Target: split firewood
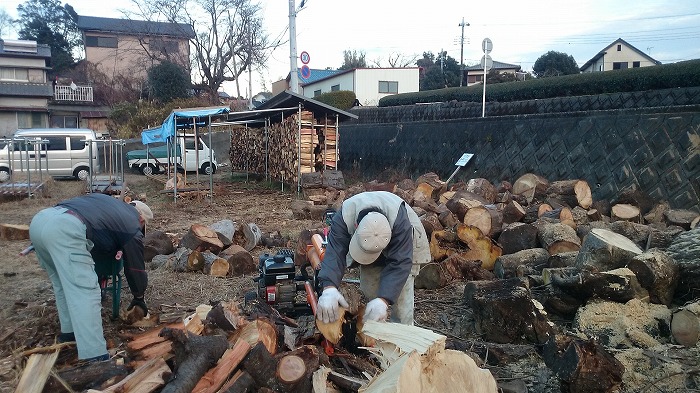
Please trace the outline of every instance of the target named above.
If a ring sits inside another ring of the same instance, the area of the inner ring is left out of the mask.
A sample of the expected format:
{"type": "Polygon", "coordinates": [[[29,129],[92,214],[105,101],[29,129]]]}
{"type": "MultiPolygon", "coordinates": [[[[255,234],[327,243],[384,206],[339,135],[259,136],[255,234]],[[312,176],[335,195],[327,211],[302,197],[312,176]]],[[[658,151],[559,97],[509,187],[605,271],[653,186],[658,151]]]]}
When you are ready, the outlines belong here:
{"type": "MultiPolygon", "coordinates": [[[[62,370],[57,373],[59,378],[63,383],[58,383],[55,379],[50,380],[44,391],[63,391],[64,383],[68,385],[76,391],[82,391],[92,388],[106,388],[115,384],[122,380],[129,375],[129,370],[126,366],[110,360],[102,362],[94,362],[86,364],[82,364],[62,370]]],[[[19,392],[25,390],[16,390],[19,392]]]]}
{"type": "Polygon", "coordinates": [[[506,226],[500,234],[498,238],[498,242],[501,246],[504,254],[509,254],[528,249],[537,248],[538,244],[537,235],[537,227],[531,224],[527,224],[519,222],[515,222],[506,226]]]}
{"type": "Polygon", "coordinates": [[[438,214],[438,217],[441,212],[438,203],[430,199],[415,199],[413,203],[413,207],[420,208],[427,212],[432,212],[438,214]]]}
{"type": "Polygon", "coordinates": [[[478,260],[482,262],[482,268],[489,270],[493,270],[494,263],[497,258],[502,255],[502,248],[490,238],[485,236],[477,227],[461,224],[456,227],[456,232],[458,239],[468,246],[469,250],[461,253],[462,257],[468,260],[478,260]]]}
{"type": "Polygon", "coordinates": [[[494,238],[501,232],[503,224],[503,216],[501,211],[497,210],[495,205],[482,205],[469,209],[465,214],[463,221],[464,225],[470,225],[479,228],[484,235],[489,237],[494,238]]]}
{"type": "MultiPolygon", "coordinates": [[[[147,361],[164,355],[171,351],[172,347],[172,342],[159,335],[164,327],[156,327],[140,335],[134,337],[127,345],[127,349],[132,356],[137,359],[139,364],[143,364],[147,361]]],[[[191,334],[200,335],[204,329],[204,325],[198,314],[194,314],[189,317],[185,318],[183,322],[174,323],[166,325],[167,328],[174,329],[185,329],[191,334]]]]}
{"type": "Polygon", "coordinates": [[[520,251],[510,254],[500,256],[496,259],[494,267],[494,273],[497,278],[502,278],[524,277],[525,275],[538,274],[545,268],[549,266],[549,260],[550,254],[546,249],[538,248],[533,248],[520,251]]]}
{"type": "Polygon", "coordinates": [[[201,252],[199,251],[183,247],[181,247],[176,250],[172,264],[173,270],[179,272],[186,272],[201,271],[204,266],[204,258],[201,252]]]}
{"type": "Polygon", "coordinates": [[[581,246],[581,242],[577,235],[575,230],[569,226],[561,223],[556,223],[552,224],[544,223],[538,226],[538,239],[543,248],[544,248],[552,255],[564,252],[578,251],[581,246]]]}
{"type": "Polygon", "coordinates": [[[679,344],[689,348],[694,347],[700,340],[700,302],[696,302],[687,304],[673,313],[671,321],[671,332],[675,341],[679,344]]]}
{"type": "Polygon", "coordinates": [[[188,334],[181,330],[177,330],[164,328],[160,334],[173,342],[173,346],[175,353],[175,361],[176,367],[174,378],[166,384],[161,393],[168,393],[191,392],[201,378],[221,357],[228,348],[228,341],[223,336],[200,336],[188,334]]]}
{"type": "Polygon", "coordinates": [[[362,379],[354,378],[350,376],[344,375],[334,371],[330,370],[327,376],[327,379],[344,391],[354,392],[358,392],[362,389],[367,385],[369,381],[362,379]]]}
{"type": "Polygon", "coordinates": [[[283,341],[286,347],[291,350],[299,347],[305,343],[308,343],[313,337],[318,335],[315,322],[316,318],[312,315],[300,315],[295,319],[296,323],[296,326],[284,325],[284,337],[283,341]]]}
{"type": "Polygon", "coordinates": [[[209,250],[216,254],[217,254],[223,249],[223,244],[215,231],[201,224],[193,224],[180,241],[178,247],[184,247],[193,250],[202,251],[209,250]]]}
{"type": "Polygon", "coordinates": [[[700,227],[692,230],[681,233],[675,237],[665,252],[675,260],[679,267],[679,279],[677,288],[674,297],[683,302],[697,299],[700,292],[700,227]]]}
{"type": "Polygon", "coordinates": [[[242,370],[238,370],[231,378],[229,381],[228,381],[221,387],[220,392],[225,393],[240,393],[253,392],[254,390],[255,381],[253,379],[248,373],[242,370]]]}
{"type": "Polygon", "coordinates": [[[563,180],[561,181],[552,181],[546,191],[547,194],[555,194],[566,202],[570,207],[579,206],[587,210],[593,203],[591,190],[589,184],[584,180],[563,180]]]}
{"type": "Polygon", "coordinates": [[[498,343],[521,343],[528,342],[538,344],[545,343],[553,333],[552,327],[541,304],[533,300],[529,291],[520,279],[509,279],[487,282],[471,281],[465,287],[465,300],[471,307],[474,314],[476,331],[486,340],[498,343]]]}
{"type": "Polygon", "coordinates": [[[584,239],[577,257],[576,267],[580,269],[584,269],[596,271],[606,271],[626,266],[633,257],[642,253],[642,250],[627,238],[614,232],[603,229],[592,229],[584,239]]]}
{"type": "Polygon", "coordinates": [[[514,200],[507,203],[502,212],[503,216],[503,223],[508,224],[520,221],[524,217],[526,213],[525,209],[521,205],[521,204],[514,200]]]}
{"type": "Polygon", "coordinates": [[[697,220],[700,216],[697,212],[689,210],[677,209],[671,209],[663,213],[667,225],[674,225],[679,226],[687,230],[691,230],[691,223],[695,220],[697,220]]]}
{"type": "Polygon", "coordinates": [[[670,256],[661,250],[657,249],[652,249],[636,256],[627,264],[627,268],[634,272],[637,279],[642,286],[649,291],[649,298],[652,303],[663,304],[667,306],[671,305],[678,281],[679,277],[679,266],[670,256]]]}
{"type": "Polygon", "coordinates": [[[236,330],[229,338],[230,341],[242,340],[248,343],[253,349],[258,343],[262,343],[269,354],[276,354],[278,350],[278,332],[274,325],[269,319],[260,317],[244,325],[242,329],[236,330]]]}
{"type": "Polygon", "coordinates": [[[117,383],[103,390],[97,390],[89,389],[86,393],[119,393],[124,392],[137,393],[150,393],[162,387],[165,383],[164,378],[172,372],[170,368],[162,357],[158,357],[150,360],[134,370],[131,374],[117,383]]]}
{"type": "Polygon", "coordinates": [[[616,204],[612,206],[611,213],[611,219],[614,221],[618,220],[634,222],[638,223],[642,223],[642,218],[640,209],[638,207],[628,204],[616,204]]]}
{"type": "Polygon", "coordinates": [[[220,241],[222,236],[226,238],[229,245],[233,241],[233,237],[238,227],[237,223],[229,219],[225,219],[216,222],[210,225],[209,224],[209,228],[216,232],[219,236],[220,241]]]}
{"type": "Polygon", "coordinates": [[[623,303],[635,298],[640,299],[646,299],[649,295],[646,289],[641,286],[633,272],[627,268],[623,268],[602,272],[579,271],[574,268],[545,268],[542,273],[544,284],[553,286],[575,297],[582,302],[592,298],[604,299],[616,302],[623,303]]]}
{"type": "Polygon", "coordinates": [[[42,354],[37,353],[30,355],[16,388],[16,392],[38,393],[42,392],[53,367],[58,357],[59,351],[55,351],[51,353],[42,354]]]}
{"type": "Polygon", "coordinates": [[[257,272],[258,270],[258,264],[254,260],[252,255],[241,246],[237,245],[233,245],[225,250],[219,255],[224,258],[225,258],[229,265],[229,271],[227,272],[227,276],[240,276],[257,272]]]}
{"type": "Polygon", "coordinates": [[[228,378],[236,369],[251,349],[250,345],[243,340],[238,340],[232,348],[226,350],[218,362],[216,366],[207,371],[202,377],[192,391],[192,393],[216,393],[224,384],[228,378]]]}
{"type": "Polygon", "coordinates": [[[203,269],[204,274],[217,277],[226,277],[228,274],[230,269],[229,262],[225,259],[218,256],[209,251],[201,252],[204,260],[203,269]]]}
{"type": "Polygon", "coordinates": [[[211,322],[220,328],[226,331],[233,331],[243,327],[248,323],[239,306],[239,303],[235,301],[220,301],[209,312],[206,318],[207,322],[211,322]]]}
{"type": "Polygon", "coordinates": [[[8,224],[4,223],[0,225],[0,240],[10,240],[12,241],[17,240],[29,240],[29,226],[22,224],[17,225],[13,224],[8,224]]]}
{"type": "Polygon", "coordinates": [[[586,393],[611,392],[616,391],[621,387],[624,370],[623,364],[601,346],[593,340],[585,341],[569,336],[558,336],[553,338],[545,345],[543,358],[548,367],[553,370],[560,379],[562,391],[586,393]]]}
{"type": "Polygon", "coordinates": [[[495,203],[498,192],[496,188],[489,180],[482,178],[477,178],[473,179],[468,179],[465,191],[471,192],[478,195],[482,197],[490,204],[495,203]]]}
{"type": "Polygon", "coordinates": [[[339,313],[338,318],[335,322],[326,323],[316,317],[316,325],[323,337],[333,344],[338,344],[340,340],[343,336],[342,326],[345,322],[346,309],[343,307],[339,307],[339,313]]]}
{"type": "Polygon", "coordinates": [[[527,173],[518,178],[513,184],[513,193],[525,196],[528,202],[531,203],[535,198],[544,196],[549,185],[548,180],[540,176],[531,173],[527,173]]]}

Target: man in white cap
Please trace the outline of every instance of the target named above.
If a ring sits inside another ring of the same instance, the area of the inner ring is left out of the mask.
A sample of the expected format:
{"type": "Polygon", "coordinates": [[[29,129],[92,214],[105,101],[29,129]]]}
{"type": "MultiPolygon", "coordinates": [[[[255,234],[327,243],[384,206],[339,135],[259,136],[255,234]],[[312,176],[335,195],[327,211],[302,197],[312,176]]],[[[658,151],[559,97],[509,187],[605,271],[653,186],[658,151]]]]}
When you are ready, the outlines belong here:
{"type": "Polygon", "coordinates": [[[349,306],[338,290],[345,270],[355,262],[360,264],[360,289],[370,300],[365,308],[364,320],[387,321],[389,306],[392,306],[391,321],[412,325],[414,305],[414,279],[421,265],[429,262],[431,258],[426,233],[416,213],[398,196],[390,192],[377,191],[360,193],[344,201],[340,210],[333,218],[328,239],[328,244],[318,277],[323,292],[318,301],[318,317],[326,323],[338,320],[339,308],[349,306]]]}
{"type": "Polygon", "coordinates": [[[121,251],[124,264],[124,273],[134,299],[127,309],[140,306],[145,316],[148,312],[144,297],[148,282],[143,255],[143,240],[145,224],[153,218],[153,213],[145,203],[138,201],[127,203],[108,195],[94,193],[62,201],[54,207],[45,209],[35,215],[28,230],[40,265],[48,274],[53,286],[60,323],[61,333],[58,337],[58,342],[77,341],[78,359],[88,361],[100,361],[109,359],[102,327],[101,308],[101,290],[95,270],[95,261],[113,261],[117,263],[115,256],[121,251]]]}

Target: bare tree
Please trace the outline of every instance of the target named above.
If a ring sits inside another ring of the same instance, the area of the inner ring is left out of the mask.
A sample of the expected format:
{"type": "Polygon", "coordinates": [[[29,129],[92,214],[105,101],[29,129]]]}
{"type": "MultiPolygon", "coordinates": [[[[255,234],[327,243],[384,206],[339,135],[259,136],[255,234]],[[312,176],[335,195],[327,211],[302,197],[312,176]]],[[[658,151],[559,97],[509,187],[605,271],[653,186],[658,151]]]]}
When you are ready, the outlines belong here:
{"type": "Polygon", "coordinates": [[[387,63],[389,68],[402,68],[411,66],[415,66],[419,56],[414,54],[415,55],[406,55],[399,53],[390,52],[387,59],[387,62],[385,63],[382,57],[378,57],[371,62],[374,67],[381,68],[386,67],[387,63]]]}
{"type": "Polygon", "coordinates": [[[217,92],[224,81],[236,81],[248,68],[262,65],[266,52],[270,47],[267,34],[263,30],[260,6],[249,0],[131,0],[140,10],[131,14],[145,20],[158,20],[189,25],[195,30],[195,37],[189,40],[192,48],[193,66],[201,79],[201,87],[208,92],[212,101],[217,99],[217,92]]]}
{"type": "Polygon", "coordinates": [[[13,29],[13,20],[8,13],[4,9],[0,9],[0,37],[9,37],[13,29]]]}

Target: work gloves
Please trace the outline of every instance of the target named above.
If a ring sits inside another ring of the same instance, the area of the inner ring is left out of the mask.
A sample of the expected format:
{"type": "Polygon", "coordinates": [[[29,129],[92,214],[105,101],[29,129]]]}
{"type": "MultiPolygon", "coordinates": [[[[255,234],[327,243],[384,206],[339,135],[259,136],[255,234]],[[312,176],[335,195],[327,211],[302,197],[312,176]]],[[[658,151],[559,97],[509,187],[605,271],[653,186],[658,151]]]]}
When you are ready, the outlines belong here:
{"type": "Polygon", "coordinates": [[[347,308],[349,307],[348,303],[340,293],[336,287],[328,287],[323,290],[322,294],[318,300],[317,318],[321,319],[325,323],[335,322],[340,317],[340,306],[347,308]]]}
{"type": "Polygon", "coordinates": [[[134,297],[132,301],[128,307],[127,310],[128,311],[132,310],[135,307],[139,307],[143,310],[144,316],[148,315],[148,309],[143,297],[139,298],[134,297]]]}
{"type": "Polygon", "coordinates": [[[386,321],[388,314],[388,305],[383,299],[379,298],[375,298],[368,303],[365,309],[364,317],[364,321],[372,320],[373,321],[386,321]]]}

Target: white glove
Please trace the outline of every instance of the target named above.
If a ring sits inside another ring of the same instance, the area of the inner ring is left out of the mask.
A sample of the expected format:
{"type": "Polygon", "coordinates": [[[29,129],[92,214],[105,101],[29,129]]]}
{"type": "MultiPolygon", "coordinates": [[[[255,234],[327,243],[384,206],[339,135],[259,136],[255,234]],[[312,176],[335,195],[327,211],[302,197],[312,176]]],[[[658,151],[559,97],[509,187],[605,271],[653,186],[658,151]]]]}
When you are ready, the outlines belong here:
{"type": "Polygon", "coordinates": [[[345,299],[335,287],[329,287],[324,289],[321,296],[318,300],[318,313],[317,317],[325,323],[335,322],[339,317],[340,312],[339,305],[347,309],[349,306],[345,299]]]}
{"type": "Polygon", "coordinates": [[[383,299],[379,298],[375,298],[368,303],[365,309],[364,318],[365,321],[369,320],[378,321],[386,321],[388,314],[388,305],[383,299]]]}

